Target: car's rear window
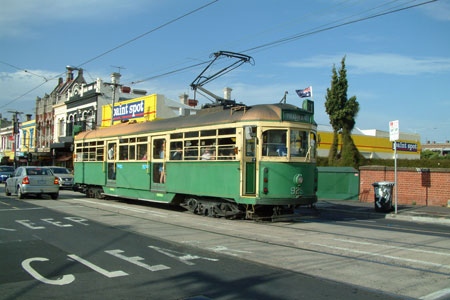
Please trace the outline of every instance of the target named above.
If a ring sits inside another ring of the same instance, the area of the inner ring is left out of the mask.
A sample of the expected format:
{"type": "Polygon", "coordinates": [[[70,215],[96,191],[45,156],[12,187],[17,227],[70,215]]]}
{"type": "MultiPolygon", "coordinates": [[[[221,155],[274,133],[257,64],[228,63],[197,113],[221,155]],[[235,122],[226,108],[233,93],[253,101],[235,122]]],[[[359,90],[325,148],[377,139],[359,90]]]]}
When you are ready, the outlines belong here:
{"type": "Polygon", "coordinates": [[[0,167],[0,172],[14,172],[14,168],[12,167],[0,167]]]}
{"type": "Polygon", "coordinates": [[[68,174],[71,173],[67,170],[69,169],[63,168],[51,168],[54,173],[61,174],[68,174]]]}
{"type": "Polygon", "coordinates": [[[26,171],[27,175],[52,175],[50,170],[45,168],[27,168],[26,171]]]}

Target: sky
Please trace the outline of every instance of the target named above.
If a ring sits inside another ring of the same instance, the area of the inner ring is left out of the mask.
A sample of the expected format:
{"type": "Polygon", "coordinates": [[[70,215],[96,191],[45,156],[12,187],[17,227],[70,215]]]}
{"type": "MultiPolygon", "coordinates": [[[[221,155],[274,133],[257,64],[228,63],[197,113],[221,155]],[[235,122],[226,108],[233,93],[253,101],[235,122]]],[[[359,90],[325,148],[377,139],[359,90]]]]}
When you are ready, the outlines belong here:
{"type": "MultiPolygon", "coordinates": [[[[326,93],[330,85],[333,66],[340,67],[341,60],[345,55],[348,84],[348,97],[356,96],[361,108],[356,118],[356,128],[389,131],[389,121],[399,120],[400,132],[420,134],[422,143],[429,141],[444,142],[450,139],[450,0],[440,0],[406,9],[401,9],[423,3],[428,0],[318,0],[314,1],[272,0],[135,0],[131,1],[115,0],[1,0],[0,23],[0,113],[11,120],[11,111],[19,111],[25,114],[35,114],[35,99],[51,92],[57,84],[57,77],[65,77],[66,65],[84,68],[85,81],[90,82],[100,78],[110,83],[110,73],[120,71],[122,84],[156,93],[178,101],[180,94],[187,93],[193,99],[190,83],[202,72],[205,65],[195,65],[209,60],[212,53],[223,50],[242,53],[253,57],[254,65],[246,63],[203,87],[221,96],[225,87],[232,87],[232,98],[247,105],[278,103],[287,90],[287,103],[300,106],[303,100],[294,91],[312,86],[315,105],[315,119],[318,124],[330,124],[324,107],[326,93]]],[[[234,62],[231,58],[218,60],[205,74],[209,75],[234,62]]],[[[196,95],[200,103],[209,103],[209,99],[196,95]]]]}

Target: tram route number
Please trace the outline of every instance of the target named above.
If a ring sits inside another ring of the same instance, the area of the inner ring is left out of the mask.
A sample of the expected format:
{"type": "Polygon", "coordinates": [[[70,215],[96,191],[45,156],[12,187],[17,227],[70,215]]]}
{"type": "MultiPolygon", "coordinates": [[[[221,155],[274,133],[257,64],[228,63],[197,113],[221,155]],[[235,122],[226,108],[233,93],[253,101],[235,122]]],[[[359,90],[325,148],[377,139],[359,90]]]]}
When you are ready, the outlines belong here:
{"type": "MultiPolygon", "coordinates": [[[[34,257],[23,260],[21,264],[23,269],[34,278],[42,283],[61,286],[69,284],[75,281],[75,276],[72,274],[65,274],[56,279],[47,278],[38,272],[35,267],[31,266],[38,264],[35,262],[46,262],[50,259],[43,257],[34,257]]],[[[116,249],[112,250],[107,250],[103,252],[136,265],[152,272],[167,270],[172,268],[162,264],[150,265],[144,262],[144,258],[137,256],[126,256],[124,251],[120,249],[116,249]]],[[[220,260],[218,259],[204,257],[195,255],[187,254],[172,250],[149,245],[148,247],[160,253],[176,260],[189,266],[196,265],[191,261],[200,259],[215,262],[220,260]]],[[[110,271],[74,254],[68,254],[67,256],[72,260],[76,261],[82,264],[96,272],[106,277],[110,278],[128,276],[129,274],[121,270],[110,271]]]]}
{"type": "Polygon", "coordinates": [[[295,187],[291,187],[290,192],[291,190],[291,195],[302,195],[301,187],[297,186],[293,186],[295,187]]]}

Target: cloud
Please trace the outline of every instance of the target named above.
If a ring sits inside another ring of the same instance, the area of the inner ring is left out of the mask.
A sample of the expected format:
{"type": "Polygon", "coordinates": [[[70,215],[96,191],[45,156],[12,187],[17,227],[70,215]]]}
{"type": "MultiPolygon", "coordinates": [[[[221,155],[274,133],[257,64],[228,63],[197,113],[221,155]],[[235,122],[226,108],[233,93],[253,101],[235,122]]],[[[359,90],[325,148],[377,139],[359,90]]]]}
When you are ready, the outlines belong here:
{"type": "MultiPolygon", "coordinates": [[[[416,75],[428,73],[435,74],[450,71],[450,58],[444,57],[425,57],[419,58],[387,53],[368,54],[348,53],[346,60],[346,67],[354,73],[364,74],[367,73],[380,73],[396,75],[416,75]]],[[[304,60],[287,62],[285,66],[297,68],[329,68],[334,64],[338,67],[342,58],[345,54],[337,55],[321,55],[312,57],[304,60]]]]}
{"type": "Polygon", "coordinates": [[[81,21],[88,19],[94,20],[112,18],[110,17],[119,14],[123,17],[128,13],[134,11],[139,11],[139,7],[146,6],[156,1],[135,0],[131,6],[129,2],[118,0],[79,0],[75,1],[55,0],[22,0],[18,1],[14,0],[2,0],[2,8],[0,11],[0,38],[5,37],[20,37],[31,34],[36,31],[40,24],[49,24],[58,23],[57,26],[61,26],[61,22],[74,21],[72,20],[81,21]]]}
{"type": "Polygon", "coordinates": [[[46,71],[38,70],[28,70],[31,72],[39,76],[32,75],[32,74],[19,71],[11,73],[4,72],[0,72],[0,88],[3,92],[2,100],[0,102],[0,107],[2,111],[12,110],[16,110],[28,113],[34,113],[36,96],[44,97],[45,93],[50,93],[57,84],[57,80],[50,80],[45,83],[44,77],[49,79],[57,76],[59,74],[46,71]],[[30,94],[26,92],[31,91],[30,94]]]}
{"type": "Polygon", "coordinates": [[[422,9],[424,10],[425,14],[434,19],[441,21],[450,21],[450,3],[448,2],[442,1],[438,1],[424,6],[422,9]]]}

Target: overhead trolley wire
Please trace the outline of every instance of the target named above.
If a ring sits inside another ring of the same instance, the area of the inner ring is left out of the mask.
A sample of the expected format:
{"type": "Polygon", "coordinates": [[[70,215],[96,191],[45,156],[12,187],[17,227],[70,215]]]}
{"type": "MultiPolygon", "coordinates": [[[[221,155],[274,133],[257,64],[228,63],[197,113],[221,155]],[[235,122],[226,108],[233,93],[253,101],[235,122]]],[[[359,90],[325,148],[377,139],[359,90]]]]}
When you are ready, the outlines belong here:
{"type": "Polygon", "coordinates": [[[194,13],[215,3],[219,1],[220,0],[214,0],[206,4],[188,12],[161,25],[154,28],[127,41],[122,43],[117,46],[98,55],[78,65],[78,67],[80,67],[97,59],[116,50],[137,40],[147,35],[165,27],[177,21],[194,13]]]}
{"type": "MultiPolygon", "coordinates": [[[[207,3],[180,16],[170,20],[161,25],[154,28],[114,47],[78,65],[77,67],[80,67],[89,63],[114,51],[139,39],[147,35],[165,27],[177,21],[190,15],[211,5],[219,1],[220,0],[214,0],[207,3]]],[[[0,105],[0,109],[16,101],[32,92],[46,83],[52,80],[56,79],[64,74],[64,72],[55,76],[50,79],[44,78],[45,82],[31,89],[25,93],[15,98],[9,102],[1,106],[0,105]]],[[[17,69],[24,70],[9,64],[4,63],[10,66],[17,69]]],[[[173,72],[168,72],[165,75],[171,74],[173,72]]],[[[195,67],[191,66],[187,68],[195,67]]]]}
{"type": "MultiPolygon", "coordinates": [[[[378,6],[350,16],[334,21],[294,35],[256,46],[255,46],[239,52],[244,53],[271,47],[275,47],[282,44],[294,41],[301,38],[312,35],[327,31],[348,25],[364,21],[386,15],[394,13],[424,5],[438,1],[436,0],[431,0],[404,7],[394,9],[392,7],[382,12],[376,13],[368,16],[334,25],[323,28],[321,27],[341,21],[367,12],[398,1],[399,0],[395,0],[385,3],[378,6]]],[[[131,82],[130,84],[136,84],[170,75],[184,71],[198,66],[207,64],[211,62],[211,60],[191,65],[153,76],[140,80],[131,82]]],[[[413,0],[409,3],[417,1],[413,0]]],[[[395,6],[397,7],[405,3],[395,6]]]]}
{"type": "Polygon", "coordinates": [[[247,52],[267,47],[284,43],[289,42],[311,35],[327,31],[348,25],[364,21],[378,17],[398,12],[412,8],[428,4],[438,0],[430,0],[428,1],[408,6],[379,13],[346,22],[339,24],[320,29],[305,32],[301,33],[274,41],[270,42],[250,48],[241,52],[247,52]]]}

